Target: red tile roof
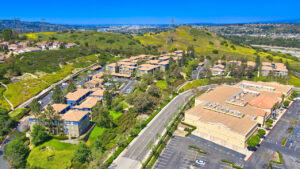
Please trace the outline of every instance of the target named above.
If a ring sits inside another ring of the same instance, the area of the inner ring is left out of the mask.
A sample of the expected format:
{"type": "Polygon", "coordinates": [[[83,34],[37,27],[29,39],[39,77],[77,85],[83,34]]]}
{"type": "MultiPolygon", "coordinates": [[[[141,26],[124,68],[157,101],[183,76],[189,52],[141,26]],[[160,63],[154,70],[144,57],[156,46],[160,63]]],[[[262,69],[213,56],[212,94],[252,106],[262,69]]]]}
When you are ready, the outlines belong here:
{"type": "Polygon", "coordinates": [[[279,102],[279,100],[275,97],[263,95],[259,95],[259,96],[250,101],[249,104],[256,107],[261,108],[268,109],[273,108],[275,104],[279,102]]]}

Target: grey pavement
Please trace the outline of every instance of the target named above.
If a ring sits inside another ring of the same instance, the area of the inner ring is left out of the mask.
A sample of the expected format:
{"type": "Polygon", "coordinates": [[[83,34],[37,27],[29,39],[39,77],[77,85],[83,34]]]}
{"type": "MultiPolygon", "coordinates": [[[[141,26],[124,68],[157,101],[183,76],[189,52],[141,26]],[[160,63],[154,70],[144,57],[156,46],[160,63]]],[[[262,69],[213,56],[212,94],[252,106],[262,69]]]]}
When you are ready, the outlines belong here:
{"type": "Polygon", "coordinates": [[[133,86],[137,81],[133,79],[134,80],[129,80],[125,82],[125,83],[120,89],[120,93],[122,93],[127,94],[132,92],[133,88],[133,86]]]}
{"type": "Polygon", "coordinates": [[[199,75],[201,72],[202,70],[203,72],[203,68],[207,65],[208,61],[209,60],[205,60],[204,63],[204,65],[202,67],[200,66],[197,67],[196,70],[193,71],[191,77],[193,79],[199,79],[199,75]]]}
{"type": "MultiPolygon", "coordinates": [[[[191,90],[179,94],[178,96],[177,96],[163,108],[160,112],[142,131],[133,141],[121,154],[114,162],[110,167],[111,168],[122,169],[127,167],[124,166],[130,166],[132,169],[141,167],[141,162],[146,156],[150,150],[146,147],[151,141],[155,142],[157,134],[161,135],[165,128],[165,126],[176,112],[178,111],[178,108],[185,104],[192,95],[196,94],[191,90]]],[[[205,86],[198,88],[206,90],[213,85],[205,86]]]]}
{"type": "Polygon", "coordinates": [[[265,167],[271,159],[273,152],[280,151],[283,157],[284,164],[280,165],[276,165],[272,168],[283,168],[287,169],[292,168],[292,169],[296,166],[300,169],[300,164],[295,159],[300,159],[300,136],[294,136],[294,134],[298,128],[300,131],[300,122],[296,125],[294,125],[295,129],[293,134],[289,134],[287,131],[288,129],[296,119],[300,119],[299,117],[300,109],[300,100],[293,103],[287,111],[278,122],[264,141],[259,147],[246,164],[245,168],[249,169],[256,168],[265,168],[265,167]],[[281,143],[284,138],[288,138],[288,142],[287,142],[286,146],[282,146],[281,143]]]}
{"type": "Polygon", "coordinates": [[[9,138],[5,140],[5,142],[1,145],[0,150],[0,169],[9,169],[9,165],[7,161],[3,159],[4,155],[4,148],[6,144],[10,142],[10,139],[9,138]]]}
{"type": "Polygon", "coordinates": [[[214,169],[224,168],[224,167],[229,166],[220,160],[225,159],[233,162],[237,165],[244,166],[244,160],[243,162],[244,155],[226,148],[218,145],[214,143],[193,135],[187,137],[173,136],[170,141],[166,148],[158,159],[153,169],[185,169],[193,167],[193,168],[214,169]],[[207,152],[207,154],[202,154],[193,149],[189,148],[190,144],[199,148],[203,151],[207,152]],[[200,166],[194,165],[196,160],[202,160],[206,162],[205,166],[200,166]]]}
{"type": "MultiPolygon", "coordinates": [[[[7,161],[3,159],[4,157],[4,149],[5,145],[7,145],[11,140],[12,142],[12,138],[8,137],[0,147],[0,169],[9,169],[9,165],[7,161]]],[[[23,132],[29,125],[28,117],[25,117],[21,119],[17,127],[16,126],[16,130],[21,131],[19,132],[23,132]]]]}

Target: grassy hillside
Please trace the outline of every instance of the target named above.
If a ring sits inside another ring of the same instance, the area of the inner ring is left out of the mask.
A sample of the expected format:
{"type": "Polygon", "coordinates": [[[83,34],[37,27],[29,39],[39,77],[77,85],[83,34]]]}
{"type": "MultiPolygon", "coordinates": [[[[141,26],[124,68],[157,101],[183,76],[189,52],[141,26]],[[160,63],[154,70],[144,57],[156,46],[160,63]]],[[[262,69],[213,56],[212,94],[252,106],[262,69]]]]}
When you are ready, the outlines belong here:
{"type": "Polygon", "coordinates": [[[35,52],[22,54],[10,57],[6,62],[0,65],[0,80],[8,85],[8,90],[1,88],[0,91],[0,106],[10,109],[8,104],[2,96],[2,92],[7,97],[14,106],[16,106],[35,95],[45,88],[69,75],[77,69],[80,68],[86,67],[98,61],[98,54],[106,52],[115,57],[107,57],[106,61],[111,62],[121,58],[117,56],[127,57],[146,53],[157,54],[157,51],[155,47],[148,47],[143,45],[137,40],[130,35],[107,33],[101,33],[93,31],[79,32],[81,31],[71,31],[67,32],[57,32],[29,33],[25,34],[29,40],[36,41],[52,41],[57,40],[65,42],[75,42],[81,45],[79,47],[64,49],[35,52]],[[12,83],[9,79],[16,76],[23,76],[17,83],[12,83]],[[25,73],[32,75],[25,78],[23,77],[25,73]]]}
{"type": "Polygon", "coordinates": [[[203,30],[194,29],[189,26],[182,26],[170,32],[163,32],[158,34],[150,33],[145,34],[140,36],[135,36],[136,39],[140,40],[141,43],[145,45],[155,45],[160,46],[160,51],[165,52],[170,51],[175,48],[180,49],[185,49],[189,46],[194,46],[196,52],[199,56],[201,55],[206,56],[208,55],[212,57],[218,56],[222,56],[224,55],[234,57],[247,56],[249,59],[254,60],[256,51],[254,49],[237,46],[211,32],[203,30]],[[173,37],[173,42],[166,44],[167,39],[171,36],[173,37]]]}
{"type": "Polygon", "coordinates": [[[300,64],[299,60],[297,61],[290,59],[294,58],[285,54],[277,53],[275,52],[269,53],[265,51],[261,50],[258,51],[250,47],[237,45],[232,43],[232,42],[219,36],[214,33],[204,30],[195,29],[190,26],[181,26],[174,30],[169,32],[153,33],[149,33],[142,35],[133,37],[139,40],[142,44],[147,45],[154,45],[159,47],[159,52],[169,52],[176,48],[177,49],[187,49],[188,46],[193,46],[198,56],[209,56],[213,58],[216,57],[220,58],[224,55],[228,58],[234,59],[242,57],[246,57],[248,60],[252,60],[254,61],[257,55],[261,56],[262,61],[271,61],[266,57],[270,56],[274,59],[272,60],[278,62],[281,60],[284,62],[287,61],[291,63],[291,67],[297,69],[296,65],[300,64]],[[172,37],[174,41],[170,42],[170,37],[172,37]]]}
{"type": "Polygon", "coordinates": [[[103,49],[107,48],[116,49],[121,49],[131,51],[134,53],[142,54],[143,53],[148,53],[149,51],[137,40],[133,38],[133,36],[125,34],[111,33],[102,32],[90,31],[64,31],[66,32],[48,33],[50,32],[44,33],[35,33],[23,34],[25,35],[30,39],[28,40],[41,41],[54,41],[56,40],[66,42],[75,42],[84,46],[88,45],[89,46],[95,46],[98,48],[103,49]]]}

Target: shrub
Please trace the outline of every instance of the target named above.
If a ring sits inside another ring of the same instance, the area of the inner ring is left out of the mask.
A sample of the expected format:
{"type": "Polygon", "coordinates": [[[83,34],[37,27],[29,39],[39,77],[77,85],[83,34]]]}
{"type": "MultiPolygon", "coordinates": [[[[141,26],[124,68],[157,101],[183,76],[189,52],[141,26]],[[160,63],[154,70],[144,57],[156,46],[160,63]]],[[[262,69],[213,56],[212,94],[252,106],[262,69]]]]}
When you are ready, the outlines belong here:
{"type": "Polygon", "coordinates": [[[251,137],[247,140],[248,147],[253,148],[254,148],[259,144],[260,140],[260,136],[259,135],[255,135],[251,137]]]}
{"type": "Polygon", "coordinates": [[[212,51],[213,54],[218,54],[219,52],[219,51],[215,49],[215,50],[212,51]]]}
{"type": "Polygon", "coordinates": [[[65,135],[51,135],[52,138],[59,140],[66,140],[69,138],[65,135]]]}
{"type": "Polygon", "coordinates": [[[90,150],[84,142],[80,142],[78,145],[77,149],[75,153],[74,158],[75,161],[79,161],[81,163],[85,163],[88,159],[89,153],[90,155],[90,150]]]}
{"type": "Polygon", "coordinates": [[[287,138],[284,138],[281,143],[282,147],[283,146],[286,144],[287,140],[287,138]]]}
{"type": "Polygon", "coordinates": [[[266,133],[267,132],[263,129],[259,129],[258,131],[258,135],[261,137],[263,137],[266,133]]]}
{"type": "Polygon", "coordinates": [[[289,107],[290,101],[287,100],[283,102],[283,104],[286,108],[288,105],[289,107]]]}
{"type": "Polygon", "coordinates": [[[50,139],[48,138],[50,138],[45,129],[45,128],[40,125],[37,125],[37,124],[33,126],[33,129],[31,133],[31,142],[36,146],[41,144],[48,140],[50,139]]]}

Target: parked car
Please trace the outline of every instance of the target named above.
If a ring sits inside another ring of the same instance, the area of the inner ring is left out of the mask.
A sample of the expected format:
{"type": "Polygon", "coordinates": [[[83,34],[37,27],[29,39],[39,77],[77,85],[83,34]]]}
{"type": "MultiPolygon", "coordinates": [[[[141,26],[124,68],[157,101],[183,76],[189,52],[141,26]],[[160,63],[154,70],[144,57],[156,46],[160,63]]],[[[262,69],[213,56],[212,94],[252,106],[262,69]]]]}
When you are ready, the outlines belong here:
{"type": "Polygon", "coordinates": [[[203,166],[207,163],[205,161],[201,160],[196,160],[195,163],[195,165],[202,166],[203,166]]]}

